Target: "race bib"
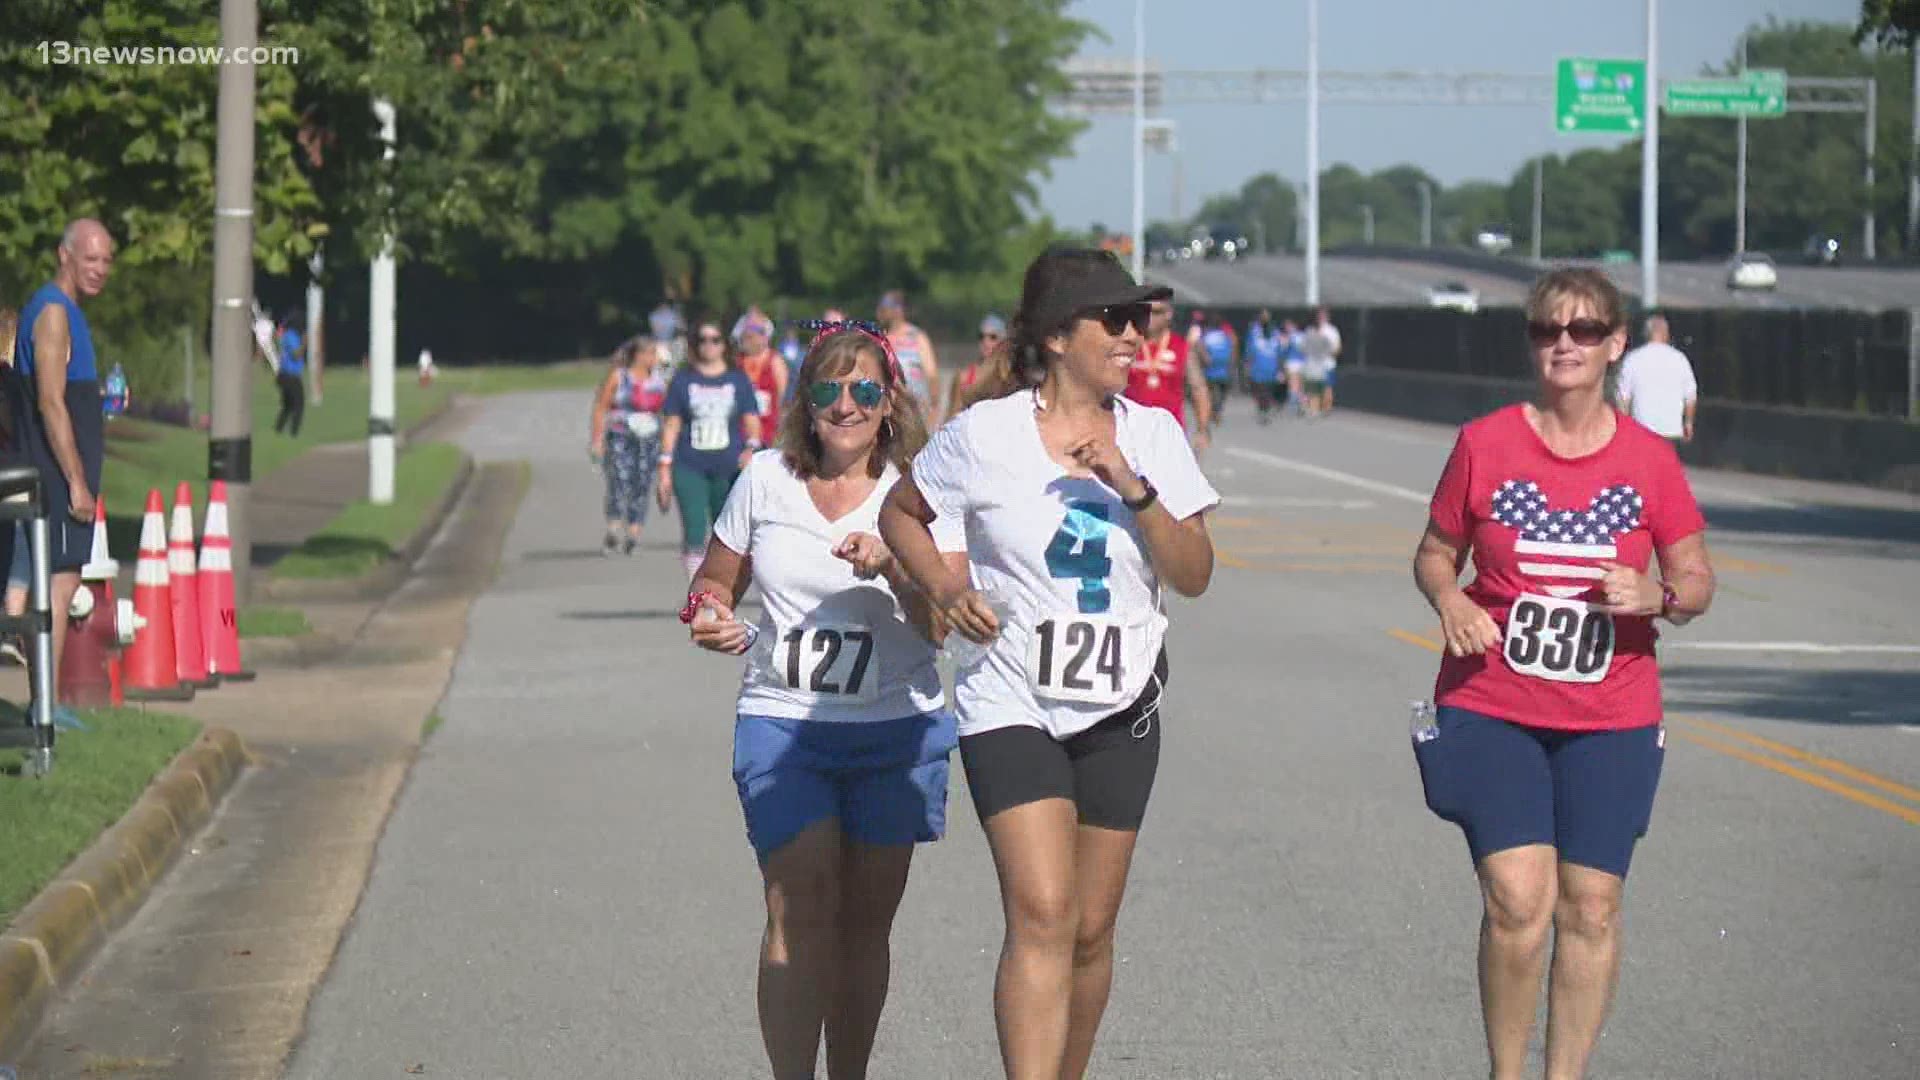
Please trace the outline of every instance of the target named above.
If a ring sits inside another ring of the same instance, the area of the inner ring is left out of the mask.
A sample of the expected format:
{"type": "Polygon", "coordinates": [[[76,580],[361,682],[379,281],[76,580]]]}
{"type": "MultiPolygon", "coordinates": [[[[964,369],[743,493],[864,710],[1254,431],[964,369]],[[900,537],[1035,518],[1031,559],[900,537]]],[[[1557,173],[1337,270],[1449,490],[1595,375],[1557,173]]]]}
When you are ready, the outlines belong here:
{"type": "Polygon", "coordinates": [[[764,417],[770,414],[773,404],[773,398],[771,392],[763,389],[756,389],[756,398],[759,414],[764,417]]]}
{"type": "Polygon", "coordinates": [[[1570,600],[1523,592],[1515,600],[1508,615],[1503,652],[1508,665],[1520,674],[1556,682],[1597,683],[1604,679],[1610,668],[1615,642],[1613,617],[1597,605],[1575,599],[1570,600]]]}
{"type": "Polygon", "coordinates": [[[1035,625],[1028,639],[1026,665],[1029,684],[1036,697],[1122,706],[1126,700],[1128,659],[1140,646],[1144,628],[1122,624],[1115,616],[1103,614],[1059,615],[1035,625]]]}
{"type": "Polygon", "coordinates": [[[874,634],[868,627],[812,624],[785,631],[777,642],[773,659],[775,675],[790,690],[854,704],[870,703],[876,698],[882,674],[875,653],[874,634]]]}
{"type": "Polygon", "coordinates": [[[660,421],[657,415],[651,413],[637,412],[629,412],[626,417],[626,423],[629,430],[636,438],[651,438],[658,433],[660,426],[660,421]]]}
{"type": "Polygon", "coordinates": [[[692,421],[690,434],[691,448],[697,451],[717,451],[726,449],[730,442],[730,435],[728,417],[697,417],[692,421]]]}

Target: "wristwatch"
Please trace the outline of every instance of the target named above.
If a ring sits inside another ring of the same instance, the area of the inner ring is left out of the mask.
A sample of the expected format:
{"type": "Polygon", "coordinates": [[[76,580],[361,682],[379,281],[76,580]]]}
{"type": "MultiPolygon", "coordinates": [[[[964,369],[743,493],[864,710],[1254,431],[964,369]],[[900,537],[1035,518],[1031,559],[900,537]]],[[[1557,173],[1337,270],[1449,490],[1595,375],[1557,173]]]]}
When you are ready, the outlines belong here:
{"type": "Polygon", "coordinates": [[[1137,477],[1146,488],[1143,494],[1138,500],[1127,500],[1123,499],[1123,503],[1129,511],[1137,514],[1151,506],[1157,499],[1158,495],[1157,490],[1150,481],[1143,474],[1137,477]]]}

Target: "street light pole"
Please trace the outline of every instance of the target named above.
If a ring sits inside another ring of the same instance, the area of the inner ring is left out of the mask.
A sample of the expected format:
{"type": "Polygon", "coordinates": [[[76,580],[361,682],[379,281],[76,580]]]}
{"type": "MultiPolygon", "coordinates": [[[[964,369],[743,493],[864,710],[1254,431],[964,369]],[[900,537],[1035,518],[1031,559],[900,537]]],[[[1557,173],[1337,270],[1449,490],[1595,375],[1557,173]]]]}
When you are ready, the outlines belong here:
{"type": "MultiPolygon", "coordinates": [[[[1737,118],[1736,221],[1735,254],[1742,254],[1746,249],[1747,208],[1748,120],[1744,111],[1737,118]]],[[[1743,79],[1746,75],[1748,64],[1748,35],[1743,31],[1740,40],[1740,74],[1743,79]]]]}
{"type": "Polygon", "coordinates": [[[1868,261],[1876,260],[1876,217],[1874,204],[1875,192],[1875,161],[1877,101],[1877,78],[1869,78],[1867,82],[1865,108],[1865,184],[1864,255],[1868,261]]]}
{"type": "Polygon", "coordinates": [[[1641,204],[1641,236],[1642,302],[1647,309],[1658,305],[1658,170],[1660,101],[1657,56],[1657,26],[1658,0],[1646,0],[1645,70],[1643,92],[1645,104],[1641,204]]]}
{"type": "Polygon", "coordinates": [[[1132,160],[1133,175],[1132,210],[1132,272],[1137,281],[1143,276],[1145,248],[1144,228],[1145,178],[1145,132],[1146,128],[1144,83],[1145,75],[1145,0],[1135,0],[1134,25],[1134,54],[1132,160]]]}
{"type": "MultiPolygon", "coordinates": [[[[395,267],[391,221],[383,226],[381,249],[372,262],[370,283],[369,402],[369,501],[375,505],[389,505],[394,500],[395,451],[395,267]]],[[[384,160],[392,161],[395,141],[395,109],[389,100],[376,100],[373,107],[381,125],[381,137],[385,145],[384,160]]]]}
{"type": "Polygon", "coordinates": [[[1537,263],[1541,260],[1543,252],[1543,179],[1544,157],[1536,157],[1534,161],[1532,212],[1530,233],[1531,255],[1533,261],[1537,263]]]}
{"type": "Polygon", "coordinates": [[[1308,0],[1307,57],[1307,190],[1305,255],[1306,279],[1306,305],[1317,306],[1320,302],[1319,260],[1320,244],[1319,110],[1320,106],[1319,63],[1319,0],[1308,0]]]}
{"type": "Polygon", "coordinates": [[[1361,204],[1360,208],[1362,216],[1363,230],[1363,243],[1370,246],[1374,243],[1374,214],[1373,207],[1369,204],[1361,204]]]}
{"type": "Polygon", "coordinates": [[[1432,247],[1432,191],[1431,184],[1423,180],[1418,183],[1422,206],[1421,233],[1421,247],[1432,247]]]}
{"type": "MultiPolygon", "coordinates": [[[[249,514],[251,471],[251,386],[253,339],[249,325],[252,278],[255,72],[250,64],[222,63],[218,72],[214,223],[211,403],[209,433],[208,479],[225,482],[235,596],[244,604],[250,582],[252,533],[249,514]]],[[[229,55],[253,49],[257,39],[257,0],[220,0],[221,43],[229,55]]]]}

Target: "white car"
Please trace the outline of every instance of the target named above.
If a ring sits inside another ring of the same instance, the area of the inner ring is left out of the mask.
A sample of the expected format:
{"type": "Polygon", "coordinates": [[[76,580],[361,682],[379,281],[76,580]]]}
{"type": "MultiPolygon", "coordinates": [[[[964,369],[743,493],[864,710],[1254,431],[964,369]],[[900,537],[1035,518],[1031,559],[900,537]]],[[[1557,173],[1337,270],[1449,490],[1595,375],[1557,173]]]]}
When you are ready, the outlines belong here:
{"type": "Polygon", "coordinates": [[[1764,254],[1751,252],[1737,256],[1729,263],[1727,285],[1730,290],[1751,289],[1773,290],[1777,288],[1778,280],[1776,267],[1772,259],[1764,254]]]}
{"type": "Polygon", "coordinates": [[[1486,226],[1477,232],[1475,239],[1476,246],[1486,253],[1492,255],[1503,255],[1513,248],[1513,241],[1510,233],[1507,229],[1497,226],[1486,226]]]}
{"type": "Polygon", "coordinates": [[[1429,289],[1429,302],[1431,307],[1438,308],[1451,309],[1465,313],[1477,312],[1479,305],[1479,298],[1476,291],[1464,284],[1457,282],[1447,282],[1429,289]]]}

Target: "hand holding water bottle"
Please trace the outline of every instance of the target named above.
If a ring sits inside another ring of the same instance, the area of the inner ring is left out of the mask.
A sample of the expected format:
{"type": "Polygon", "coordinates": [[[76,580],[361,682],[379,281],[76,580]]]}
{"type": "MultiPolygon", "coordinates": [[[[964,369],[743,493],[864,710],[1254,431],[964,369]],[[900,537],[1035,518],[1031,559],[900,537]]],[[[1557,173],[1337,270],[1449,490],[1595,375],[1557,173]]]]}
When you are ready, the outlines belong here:
{"type": "Polygon", "coordinates": [[[970,667],[982,658],[1007,624],[1011,614],[1011,604],[1001,597],[970,588],[963,588],[951,595],[941,595],[934,598],[936,608],[950,628],[941,650],[958,668],[970,667]]]}
{"type": "Polygon", "coordinates": [[[731,609],[722,604],[715,598],[708,596],[702,600],[690,624],[690,634],[692,642],[701,648],[732,655],[739,655],[751,647],[757,635],[755,628],[738,620],[731,609]]]}

